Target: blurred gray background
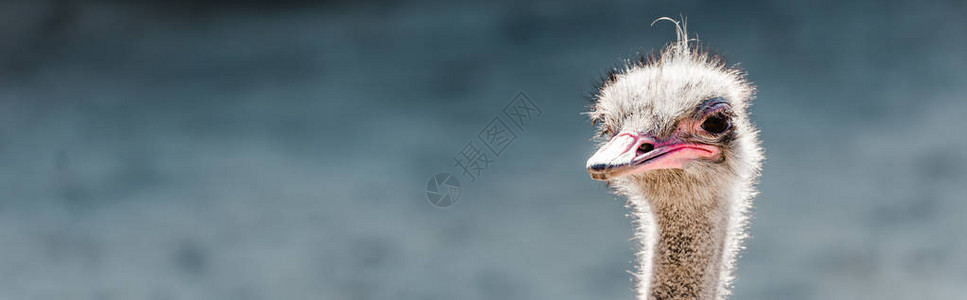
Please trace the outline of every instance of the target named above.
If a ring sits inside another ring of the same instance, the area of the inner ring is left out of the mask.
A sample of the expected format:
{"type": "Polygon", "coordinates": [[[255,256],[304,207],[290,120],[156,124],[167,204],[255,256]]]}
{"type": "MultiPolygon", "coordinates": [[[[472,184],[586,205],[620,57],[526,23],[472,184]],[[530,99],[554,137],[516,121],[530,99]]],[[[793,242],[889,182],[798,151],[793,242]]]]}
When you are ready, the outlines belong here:
{"type": "Polygon", "coordinates": [[[4,1],[0,6],[0,276],[1,299],[631,299],[632,228],[622,203],[603,184],[589,180],[583,166],[592,149],[592,128],[582,113],[595,79],[624,58],[659,48],[675,36],[671,24],[648,25],[656,17],[686,14],[691,32],[746,70],[760,88],[752,116],[761,129],[767,156],[748,247],[739,264],[734,299],[962,299],[967,297],[967,141],[963,130],[967,127],[967,4],[963,1],[667,1],[71,1],[4,1]],[[430,206],[423,193],[427,178],[438,171],[455,172],[451,158],[519,91],[525,91],[545,112],[472,184],[465,180],[460,202],[446,210],[430,206]]]}

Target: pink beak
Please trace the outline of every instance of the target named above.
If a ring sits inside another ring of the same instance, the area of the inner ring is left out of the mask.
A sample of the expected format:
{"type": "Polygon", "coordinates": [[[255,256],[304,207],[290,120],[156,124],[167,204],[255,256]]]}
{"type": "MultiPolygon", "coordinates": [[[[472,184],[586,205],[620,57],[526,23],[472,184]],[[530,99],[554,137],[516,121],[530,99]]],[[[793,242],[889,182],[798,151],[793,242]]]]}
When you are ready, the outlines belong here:
{"type": "Polygon", "coordinates": [[[629,131],[624,131],[619,133],[593,155],[587,162],[587,169],[593,180],[606,180],[617,177],[658,169],[671,169],[675,168],[682,169],[686,163],[700,159],[714,159],[720,156],[721,150],[717,147],[710,145],[684,142],[673,138],[661,141],[629,131]]]}

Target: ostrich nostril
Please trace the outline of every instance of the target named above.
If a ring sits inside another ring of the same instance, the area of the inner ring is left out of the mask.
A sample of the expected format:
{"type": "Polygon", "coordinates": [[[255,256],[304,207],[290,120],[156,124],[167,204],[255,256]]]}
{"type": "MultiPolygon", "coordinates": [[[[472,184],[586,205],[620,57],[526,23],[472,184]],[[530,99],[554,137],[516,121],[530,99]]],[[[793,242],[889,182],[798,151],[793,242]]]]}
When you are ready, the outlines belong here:
{"type": "Polygon", "coordinates": [[[608,165],[599,163],[600,164],[593,164],[590,168],[591,170],[596,171],[602,171],[606,169],[608,165]]]}
{"type": "Polygon", "coordinates": [[[650,143],[644,143],[640,145],[638,149],[639,154],[642,154],[647,153],[655,149],[654,145],[650,143]]]}

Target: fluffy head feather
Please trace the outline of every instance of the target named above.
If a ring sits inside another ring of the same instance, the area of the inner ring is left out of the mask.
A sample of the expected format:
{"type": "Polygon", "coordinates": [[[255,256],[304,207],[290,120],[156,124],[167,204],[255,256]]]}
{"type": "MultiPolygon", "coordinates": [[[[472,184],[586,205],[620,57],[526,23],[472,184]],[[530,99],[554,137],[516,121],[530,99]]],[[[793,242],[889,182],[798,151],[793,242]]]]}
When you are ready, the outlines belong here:
{"type": "Polygon", "coordinates": [[[598,135],[607,138],[622,130],[635,130],[661,137],[669,135],[707,100],[720,97],[730,104],[733,112],[732,121],[735,127],[735,133],[715,143],[721,145],[725,152],[725,165],[731,167],[725,170],[735,175],[747,174],[757,168],[762,155],[756,138],[757,133],[748,118],[747,109],[755,93],[755,87],[747,80],[744,72],[736,67],[729,67],[723,58],[699,46],[697,41],[688,38],[685,24],[669,18],[660,18],[656,21],[667,20],[675,23],[678,35],[677,41],[668,45],[659,52],[628,62],[621,69],[615,69],[602,81],[594,95],[594,102],[588,114],[598,130],[598,135]],[[739,167],[746,170],[734,170],[739,167]]]}
{"type": "Polygon", "coordinates": [[[722,298],[728,294],[735,259],[744,237],[748,211],[755,192],[753,185],[758,175],[763,156],[757,137],[757,131],[749,120],[747,110],[756,90],[742,71],[727,65],[724,59],[705,50],[689,39],[684,23],[668,18],[659,18],[675,23],[678,38],[656,54],[627,62],[623,68],[613,69],[594,94],[594,103],[588,114],[605,142],[619,132],[634,132],[661,139],[670,137],[718,147],[722,154],[720,160],[696,160],[678,168],[652,170],[609,179],[609,184],[628,198],[639,226],[636,236],[643,246],[639,257],[638,290],[640,298],[688,296],[722,298]],[[728,103],[731,130],[721,135],[704,135],[695,128],[703,122],[701,114],[711,100],[728,103]],[[697,262],[691,265],[661,262],[669,257],[691,257],[697,262]],[[699,244],[721,244],[713,249],[700,249],[699,244]],[[686,243],[694,243],[698,248],[681,250],[676,245],[687,248],[686,243]],[[700,289],[687,279],[702,281],[700,289]],[[657,288],[648,289],[653,280],[658,280],[657,288]],[[665,228],[666,232],[659,232],[656,227],[665,228]]]}

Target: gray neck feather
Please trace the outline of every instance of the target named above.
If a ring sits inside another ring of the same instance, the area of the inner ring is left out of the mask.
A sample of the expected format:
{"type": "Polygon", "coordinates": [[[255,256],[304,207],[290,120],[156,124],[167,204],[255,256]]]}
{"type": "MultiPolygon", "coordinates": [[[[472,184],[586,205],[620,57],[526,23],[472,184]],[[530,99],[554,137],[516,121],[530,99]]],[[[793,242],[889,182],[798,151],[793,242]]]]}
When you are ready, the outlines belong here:
{"type": "Polygon", "coordinates": [[[641,248],[637,256],[639,268],[637,290],[639,299],[712,299],[723,298],[726,291],[722,283],[726,278],[719,278],[730,271],[730,254],[726,247],[732,221],[730,215],[731,205],[723,182],[699,183],[681,178],[682,174],[676,178],[658,177],[642,179],[636,184],[637,193],[629,193],[631,206],[637,221],[637,235],[641,248]]]}

